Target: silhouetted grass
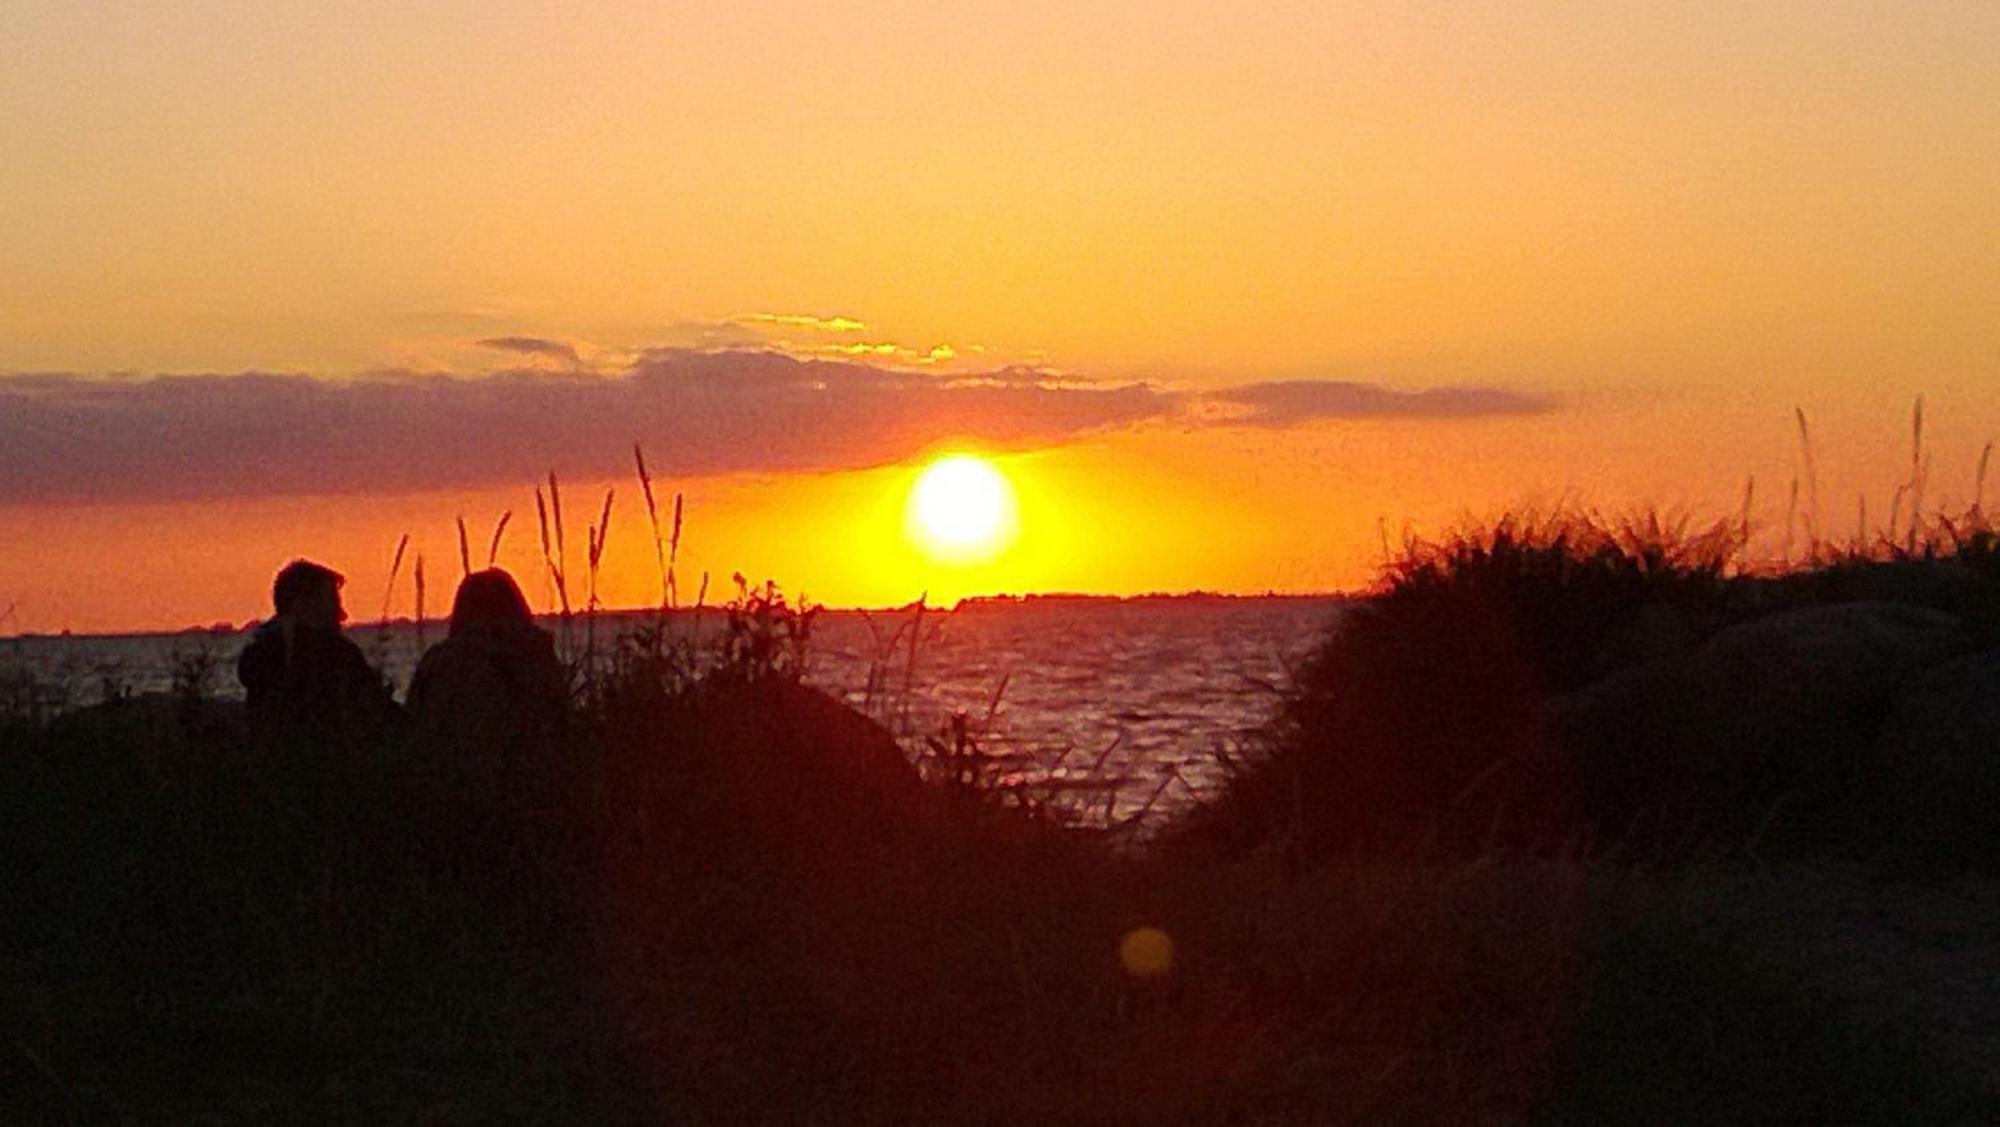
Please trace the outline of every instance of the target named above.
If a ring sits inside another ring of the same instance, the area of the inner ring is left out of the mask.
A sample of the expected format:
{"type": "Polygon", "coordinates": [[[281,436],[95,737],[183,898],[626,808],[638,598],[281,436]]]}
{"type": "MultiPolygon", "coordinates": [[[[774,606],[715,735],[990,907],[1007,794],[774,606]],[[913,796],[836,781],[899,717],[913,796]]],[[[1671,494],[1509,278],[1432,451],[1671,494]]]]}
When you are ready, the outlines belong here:
{"type": "Polygon", "coordinates": [[[1651,514],[1617,522],[1579,509],[1508,517],[1431,540],[1411,537],[1386,565],[1375,595],[1353,606],[1298,669],[1253,766],[1236,772],[1220,800],[1198,810],[1180,835],[1235,850],[1275,836],[1311,853],[1370,845],[1400,853],[1448,835],[1456,852],[1486,848],[1500,833],[1516,845],[1558,849],[1577,828],[1576,796],[1552,787],[1519,787],[1520,766],[1535,761],[1547,742],[1545,702],[1639,656],[1662,633],[1692,637],[1710,632],[1724,619],[1729,568],[1741,549],[1740,523],[1720,521],[1691,532],[1688,520],[1651,514]]]}
{"type": "Polygon", "coordinates": [[[1431,540],[1412,538],[1386,564],[1376,592],[1349,610],[1298,669],[1259,750],[1215,802],[1198,809],[1174,837],[1182,843],[1239,851],[1272,840],[1304,854],[1437,849],[1457,857],[1495,848],[1573,855],[1614,846],[1669,852],[1743,848],[1772,828],[1819,818],[1813,834],[1822,842],[1851,830],[1854,845],[1871,846],[1902,833],[1873,788],[1883,765],[1844,766],[1882,722],[1887,700],[1865,701],[1814,780],[1771,771],[1766,760],[1809,761],[1811,749],[1719,748],[1696,760],[1645,761],[1663,737],[1640,726],[1657,721],[1635,712],[1629,738],[1604,747],[1569,743],[1561,727],[1564,700],[1621,672],[1673,661],[1723,629],[1784,611],[1859,602],[1890,603],[1948,612],[1976,647],[2000,640],[2000,541],[1977,504],[1959,515],[1899,516],[1895,528],[1842,545],[1815,539],[1808,564],[1788,568],[1751,561],[1747,515],[1702,524],[1650,514],[1615,521],[1581,509],[1506,517],[1431,540]]]}

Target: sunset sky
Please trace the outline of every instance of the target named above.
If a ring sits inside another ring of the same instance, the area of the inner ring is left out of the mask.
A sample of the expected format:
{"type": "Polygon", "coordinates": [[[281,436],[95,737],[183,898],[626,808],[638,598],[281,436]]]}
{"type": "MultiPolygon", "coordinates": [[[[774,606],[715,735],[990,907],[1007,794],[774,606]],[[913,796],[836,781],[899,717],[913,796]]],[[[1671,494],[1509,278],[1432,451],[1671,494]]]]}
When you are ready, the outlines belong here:
{"type": "Polygon", "coordinates": [[[546,607],[532,489],[552,469],[561,475],[573,575],[606,487],[616,488],[602,594],[614,606],[654,602],[659,586],[630,451],[640,441],[662,492],[687,497],[683,576],[746,574],[829,603],[879,605],[997,591],[1330,590],[1366,583],[1391,532],[1532,502],[1733,510],[1749,477],[1771,543],[1800,463],[1793,408],[1811,420],[1825,526],[1851,531],[1860,495],[1880,517],[1908,472],[1910,403],[1924,395],[1935,502],[1969,502],[1981,448],[2000,428],[2000,6],[1980,3],[1037,4],[581,3],[0,3],[0,632],[171,628],[261,615],[274,569],[301,554],[346,571],[354,616],[375,617],[398,536],[426,555],[436,612],[458,574],[455,516],[467,518],[478,558],[498,516],[513,513],[500,559],[546,607]],[[1020,535],[985,562],[937,561],[905,535],[904,500],[925,461],[966,450],[987,455],[1014,486],[1020,535]]]}

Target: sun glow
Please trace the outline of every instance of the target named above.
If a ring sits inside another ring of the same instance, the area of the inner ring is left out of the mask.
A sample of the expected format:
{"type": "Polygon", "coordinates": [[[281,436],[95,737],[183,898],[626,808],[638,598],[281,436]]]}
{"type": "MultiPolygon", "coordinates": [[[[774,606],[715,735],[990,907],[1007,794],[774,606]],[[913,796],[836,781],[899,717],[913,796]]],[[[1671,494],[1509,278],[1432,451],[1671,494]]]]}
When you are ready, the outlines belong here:
{"type": "Polygon", "coordinates": [[[974,455],[959,454],[942,458],[928,466],[916,479],[906,507],[906,535],[934,561],[953,564],[970,564],[988,561],[1010,546],[1018,530],[1017,506],[1012,485],[989,461],[974,455]]]}

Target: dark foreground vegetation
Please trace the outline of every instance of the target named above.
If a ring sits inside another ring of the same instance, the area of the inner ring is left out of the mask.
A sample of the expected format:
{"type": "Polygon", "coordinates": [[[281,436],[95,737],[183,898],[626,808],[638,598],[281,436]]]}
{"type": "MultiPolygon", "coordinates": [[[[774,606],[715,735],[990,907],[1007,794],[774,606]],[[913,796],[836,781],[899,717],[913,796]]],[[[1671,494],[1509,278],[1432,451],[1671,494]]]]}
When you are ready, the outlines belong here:
{"type": "Polygon", "coordinates": [[[1729,527],[1700,534],[1572,517],[1501,525],[1409,551],[1303,669],[1267,739],[1224,796],[1144,852],[1112,847],[986,785],[976,768],[917,771],[885,729],[797,682],[787,657],[797,619],[763,604],[707,673],[656,635],[631,638],[580,677],[569,731],[540,755],[505,764],[429,754],[399,738],[257,743],[231,707],[187,690],[0,728],[0,1120],[557,1122],[1974,1122],[2000,1115],[1992,1029],[1993,873],[1994,717],[1957,712],[1949,671],[1989,677],[2000,615],[1994,535],[1982,523],[1891,552],[1850,552],[1780,576],[1743,575],[1729,527]]]}
{"type": "Polygon", "coordinates": [[[1387,569],[1378,595],[1358,606],[1299,669],[1260,761],[1178,835],[1229,850],[1277,840],[1294,852],[1407,851],[1415,841],[1460,857],[1495,849],[1551,855],[1643,854],[1654,859],[1724,853],[1833,855],[1993,869],[2000,841],[2000,681],[2000,537],[1977,510],[1956,521],[1941,521],[1891,542],[1816,548],[1806,566],[1757,570],[1741,565],[1744,528],[1726,521],[1701,530],[1654,515],[1616,523],[1582,512],[1510,518],[1435,542],[1413,540],[1387,569]]]}

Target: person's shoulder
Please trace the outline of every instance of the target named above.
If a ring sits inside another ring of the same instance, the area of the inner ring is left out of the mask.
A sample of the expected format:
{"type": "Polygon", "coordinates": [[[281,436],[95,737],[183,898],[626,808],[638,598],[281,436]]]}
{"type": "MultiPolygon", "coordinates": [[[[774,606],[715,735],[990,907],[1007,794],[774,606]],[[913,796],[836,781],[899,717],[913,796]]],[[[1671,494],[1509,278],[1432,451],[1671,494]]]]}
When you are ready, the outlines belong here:
{"type": "Polygon", "coordinates": [[[428,679],[450,669],[463,659],[464,644],[459,639],[447,637],[426,649],[419,658],[413,673],[413,679],[428,679]]]}
{"type": "Polygon", "coordinates": [[[551,633],[530,623],[508,623],[483,628],[453,637],[452,641],[462,641],[467,648],[485,653],[497,660],[511,661],[548,659],[553,661],[555,654],[555,639],[551,633]]]}
{"type": "Polygon", "coordinates": [[[324,652],[334,668],[334,675],[346,690],[371,706],[378,704],[387,705],[390,711],[397,711],[394,705],[391,687],[368,659],[359,645],[342,632],[334,631],[321,643],[329,648],[324,652]]]}
{"type": "Polygon", "coordinates": [[[530,646],[538,654],[554,660],[556,655],[556,640],[554,635],[549,631],[536,626],[529,626],[529,635],[531,639],[530,646]]]}
{"type": "Polygon", "coordinates": [[[553,634],[538,627],[530,626],[521,641],[522,658],[528,666],[538,671],[538,675],[547,676],[559,672],[561,665],[553,634]]]}
{"type": "Polygon", "coordinates": [[[279,642],[283,623],[276,619],[270,619],[259,624],[251,632],[250,640],[245,644],[245,650],[267,648],[279,642]]]}
{"type": "Polygon", "coordinates": [[[258,666],[281,658],[282,652],[281,639],[275,622],[266,622],[255,630],[238,655],[237,662],[239,669],[258,666]]]}
{"type": "Polygon", "coordinates": [[[318,641],[327,654],[344,666],[373,669],[362,649],[354,640],[339,632],[331,632],[318,641]]]}

